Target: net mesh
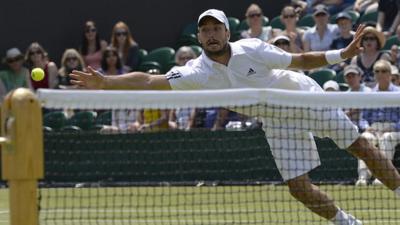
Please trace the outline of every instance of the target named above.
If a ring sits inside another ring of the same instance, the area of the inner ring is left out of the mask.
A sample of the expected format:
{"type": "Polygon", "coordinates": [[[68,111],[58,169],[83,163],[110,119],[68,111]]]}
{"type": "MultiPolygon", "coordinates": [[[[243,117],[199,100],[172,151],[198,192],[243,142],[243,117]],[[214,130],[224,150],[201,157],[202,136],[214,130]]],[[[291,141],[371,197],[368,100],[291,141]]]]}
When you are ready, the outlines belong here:
{"type": "Polygon", "coordinates": [[[308,172],[312,182],[332,197],[338,206],[368,224],[400,224],[400,217],[397,211],[400,205],[394,193],[378,183],[367,169],[359,165],[359,161],[344,149],[361,135],[370,139],[372,143],[385,150],[385,154],[397,165],[397,124],[400,119],[398,93],[319,93],[250,89],[233,90],[203,91],[61,91],[40,90],[38,94],[43,103],[45,140],[45,179],[41,181],[39,194],[40,224],[258,224],[327,224],[326,220],[313,213],[291,195],[286,181],[308,172]],[[360,176],[365,179],[366,183],[358,182],[360,176]]]}

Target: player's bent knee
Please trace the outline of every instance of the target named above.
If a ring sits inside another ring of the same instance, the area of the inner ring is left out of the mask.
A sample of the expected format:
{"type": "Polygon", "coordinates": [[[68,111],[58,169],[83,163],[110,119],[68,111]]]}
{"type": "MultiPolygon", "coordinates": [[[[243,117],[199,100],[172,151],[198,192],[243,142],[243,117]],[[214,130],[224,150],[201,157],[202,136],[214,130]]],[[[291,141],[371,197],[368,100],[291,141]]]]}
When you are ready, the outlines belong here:
{"type": "Polygon", "coordinates": [[[310,192],[311,184],[311,182],[307,174],[300,176],[292,179],[288,181],[288,185],[290,194],[297,199],[300,199],[304,197],[306,192],[307,193],[310,192]]]}

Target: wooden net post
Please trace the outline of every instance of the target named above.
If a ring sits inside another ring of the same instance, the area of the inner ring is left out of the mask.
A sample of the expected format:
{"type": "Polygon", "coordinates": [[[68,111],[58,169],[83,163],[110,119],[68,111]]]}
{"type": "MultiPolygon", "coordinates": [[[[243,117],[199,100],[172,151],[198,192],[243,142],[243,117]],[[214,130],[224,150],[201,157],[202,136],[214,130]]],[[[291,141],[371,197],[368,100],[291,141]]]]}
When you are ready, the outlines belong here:
{"type": "Polygon", "coordinates": [[[37,180],[43,178],[44,174],[44,164],[42,118],[41,106],[35,95],[29,89],[20,88],[7,95],[2,105],[1,114],[1,136],[0,141],[2,145],[2,178],[8,181],[9,190],[10,225],[39,225],[38,210],[37,185],[37,180]]]}

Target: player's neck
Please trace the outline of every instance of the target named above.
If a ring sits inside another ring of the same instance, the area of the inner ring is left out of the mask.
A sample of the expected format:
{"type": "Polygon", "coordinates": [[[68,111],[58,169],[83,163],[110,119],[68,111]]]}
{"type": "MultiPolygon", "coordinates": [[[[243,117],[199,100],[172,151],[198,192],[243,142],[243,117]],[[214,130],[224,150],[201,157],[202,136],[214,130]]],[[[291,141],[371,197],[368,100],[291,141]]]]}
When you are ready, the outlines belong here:
{"type": "Polygon", "coordinates": [[[229,44],[227,44],[226,48],[225,48],[220,52],[216,54],[205,51],[206,55],[212,60],[219,63],[224,65],[227,66],[229,62],[231,55],[231,48],[229,44]]]}

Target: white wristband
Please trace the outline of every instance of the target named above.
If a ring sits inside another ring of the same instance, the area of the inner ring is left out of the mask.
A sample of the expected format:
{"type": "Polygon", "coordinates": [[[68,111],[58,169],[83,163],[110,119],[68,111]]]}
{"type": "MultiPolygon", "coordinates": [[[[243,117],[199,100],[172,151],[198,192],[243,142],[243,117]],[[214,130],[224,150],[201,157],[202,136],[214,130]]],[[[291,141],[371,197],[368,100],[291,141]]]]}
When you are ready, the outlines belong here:
{"type": "Polygon", "coordinates": [[[341,56],[341,51],[343,50],[339,49],[341,50],[330,50],[325,52],[325,57],[327,62],[332,65],[335,64],[339,63],[345,60],[341,56]]]}

